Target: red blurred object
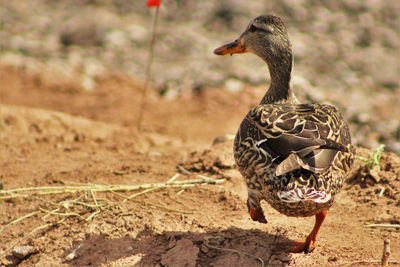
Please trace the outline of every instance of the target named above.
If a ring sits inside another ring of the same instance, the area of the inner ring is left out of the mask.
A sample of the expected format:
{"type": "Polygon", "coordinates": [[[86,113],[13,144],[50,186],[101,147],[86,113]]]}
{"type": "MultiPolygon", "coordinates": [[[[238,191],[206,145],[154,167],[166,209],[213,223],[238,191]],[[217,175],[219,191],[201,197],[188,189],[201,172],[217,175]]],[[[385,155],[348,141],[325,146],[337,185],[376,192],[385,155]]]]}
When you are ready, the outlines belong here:
{"type": "Polygon", "coordinates": [[[147,6],[150,7],[160,6],[161,2],[161,0],[148,0],[147,2],[147,6]]]}

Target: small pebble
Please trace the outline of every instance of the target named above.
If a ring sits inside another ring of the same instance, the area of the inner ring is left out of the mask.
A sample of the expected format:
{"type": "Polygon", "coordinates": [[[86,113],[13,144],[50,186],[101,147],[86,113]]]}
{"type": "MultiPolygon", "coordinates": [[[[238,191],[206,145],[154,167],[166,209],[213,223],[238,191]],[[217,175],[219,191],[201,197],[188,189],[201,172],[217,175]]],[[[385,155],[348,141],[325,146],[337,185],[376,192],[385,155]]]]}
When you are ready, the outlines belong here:
{"type": "Polygon", "coordinates": [[[82,247],[83,243],[80,244],[76,247],[78,248],[73,249],[65,258],[66,261],[70,261],[76,258],[77,256],[77,251],[82,247]]]}
{"type": "Polygon", "coordinates": [[[35,252],[36,252],[35,248],[32,246],[26,245],[28,246],[15,246],[12,251],[12,254],[16,257],[20,259],[22,259],[26,257],[35,252]]]}
{"type": "Polygon", "coordinates": [[[287,253],[282,253],[278,255],[278,259],[283,262],[290,262],[291,258],[291,255],[287,253]]]}
{"type": "Polygon", "coordinates": [[[338,259],[338,257],[334,256],[330,257],[328,259],[329,262],[336,262],[338,259]]]}
{"type": "Polygon", "coordinates": [[[207,246],[203,244],[203,246],[202,244],[200,248],[201,252],[202,252],[206,254],[211,250],[207,247],[207,246]]]}

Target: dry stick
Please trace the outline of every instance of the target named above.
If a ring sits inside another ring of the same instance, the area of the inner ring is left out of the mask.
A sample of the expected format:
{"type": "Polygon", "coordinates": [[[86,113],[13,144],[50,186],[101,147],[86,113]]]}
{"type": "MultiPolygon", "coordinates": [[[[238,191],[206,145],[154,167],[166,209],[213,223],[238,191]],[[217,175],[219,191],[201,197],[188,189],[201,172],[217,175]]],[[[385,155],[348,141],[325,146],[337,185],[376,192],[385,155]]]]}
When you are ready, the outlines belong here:
{"type": "Polygon", "coordinates": [[[99,208],[98,210],[94,211],[89,217],[85,219],[87,222],[94,218],[96,216],[100,213],[100,212],[99,208]]]}
{"type": "MultiPolygon", "coordinates": [[[[130,200],[137,196],[142,195],[148,192],[156,190],[162,188],[162,187],[158,186],[160,187],[151,188],[144,190],[138,193],[132,195],[124,199],[123,202],[125,202],[128,200],[130,200]]],[[[145,202],[145,205],[153,206],[156,207],[168,210],[168,211],[172,211],[187,214],[193,214],[193,212],[189,212],[177,210],[165,207],[164,206],[151,203],[147,204],[145,202]]],[[[173,177],[168,180],[165,184],[170,184],[174,182],[179,176],[179,174],[175,174],[173,177]]]]}
{"type": "Polygon", "coordinates": [[[170,186],[174,185],[181,186],[185,184],[189,184],[210,183],[223,183],[222,179],[214,179],[207,177],[204,179],[198,179],[178,181],[162,183],[153,183],[137,185],[100,185],[94,184],[75,186],[51,186],[39,187],[19,188],[8,190],[0,190],[0,194],[11,194],[16,192],[33,191],[43,191],[60,190],[64,193],[72,193],[85,191],[92,190],[95,192],[120,191],[132,191],[140,189],[144,189],[161,186],[170,186]]]}
{"type": "MultiPolygon", "coordinates": [[[[38,197],[34,196],[32,196],[32,198],[54,206],[61,206],[65,207],[67,203],[71,203],[80,205],[85,206],[90,208],[103,207],[108,205],[110,205],[106,203],[100,204],[90,204],[80,201],[78,201],[79,198],[75,200],[68,200],[60,202],[59,203],[50,201],[44,200],[38,197]]],[[[109,201],[111,200],[105,199],[97,199],[97,201],[109,201]]],[[[93,197],[93,193],[92,191],[92,195],[93,197]]]]}
{"type": "Polygon", "coordinates": [[[379,198],[382,197],[385,191],[385,188],[383,187],[382,186],[380,192],[378,196],[379,198]]]}
{"type": "MultiPolygon", "coordinates": [[[[124,200],[123,201],[123,202],[127,202],[126,201],[136,197],[142,195],[151,191],[157,190],[158,189],[162,187],[158,186],[156,187],[147,189],[142,191],[138,193],[133,194],[128,197],[124,200]]],[[[175,174],[173,177],[168,180],[165,184],[169,184],[171,183],[179,177],[179,174],[175,174]]]]}
{"type": "Polygon", "coordinates": [[[185,190],[186,189],[182,189],[178,192],[177,193],[176,195],[178,195],[182,194],[185,190]]]}
{"type": "Polygon", "coordinates": [[[110,205],[105,203],[101,204],[95,205],[82,202],[78,201],[69,201],[72,203],[83,206],[87,207],[92,208],[92,209],[97,207],[102,208],[107,206],[110,205]]]}
{"type": "Polygon", "coordinates": [[[35,194],[39,195],[60,194],[67,193],[86,192],[89,190],[93,190],[93,192],[106,192],[119,191],[124,192],[133,191],[141,189],[147,189],[157,187],[161,187],[165,188],[172,187],[182,187],[193,186],[196,184],[219,184],[225,181],[224,179],[214,179],[206,177],[202,179],[196,179],[180,181],[175,181],[167,183],[159,183],[136,185],[131,186],[127,185],[93,185],[71,186],[47,187],[42,187],[20,188],[4,191],[6,190],[0,190],[0,199],[8,199],[17,198],[28,197],[35,194]],[[19,192],[23,192],[23,194],[15,194],[19,192]],[[8,196],[4,194],[10,194],[8,196]],[[6,196],[1,196],[3,194],[6,196]]]}
{"type": "Polygon", "coordinates": [[[165,183],[168,184],[169,184],[176,180],[179,176],[178,172],[177,174],[176,174],[165,183]]]}
{"type": "Polygon", "coordinates": [[[42,211],[48,214],[61,216],[63,217],[67,217],[74,216],[78,217],[83,220],[87,220],[79,214],[77,213],[72,212],[68,213],[62,213],[55,211],[59,209],[54,210],[50,211],[47,210],[42,208],[38,208],[42,211]]]}
{"type": "Polygon", "coordinates": [[[45,200],[35,196],[32,196],[32,198],[38,200],[47,204],[55,205],[59,205],[61,204],[51,201],[45,200]]]}
{"type": "Polygon", "coordinates": [[[191,174],[192,176],[192,173],[186,169],[179,165],[177,165],[177,168],[185,174],[190,176],[191,174]]]}
{"type": "Polygon", "coordinates": [[[47,213],[43,218],[44,220],[47,216],[52,215],[54,215],[64,217],[69,217],[74,216],[79,218],[85,221],[89,221],[93,218],[98,214],[100,213],[100,209],[98,209],[93,212],[86,218],[85,218],[79,214],[74,212],[65,213],[61,212],[57,212],[59,211],[59,209],[55,209],[51,211],[46,210],[42,208],[38,208],[42,211],[46,213],[47,213]]]}
{"type": "Polygon", "coordinates": [[[90,216],[85,219],[87,222],[94,218],[96,216],[100,213],[102,207],[99,205],[95,196],[93,190],[90,190],[91,195],[96,207],[96,209],[90,216]]]}
{"type": "Polygon", "coordinates": [[[91,195],[96,206],[99,207],[99,206],[95,197],[93,190],[90,190],[91,195]]]}
{"type": "Polygon", "coordinates": [[[39,211],[35,211],[35,212],[30,213],[23,216],[12,221],[4,226],[0,229],[0,232],[4,231],[6,228],[23,220],[31,217],[39,213],[39,211]]]}
{"type": "Polygon", "coordinates": [[[156,187],[152,188],[146,189],[140,192],[133,194],[129,196],[121,202],[126,202],[126,201],[136,197],[152,191],[154,191],[161,188],[162,187],[156,187]]]}
{"type": "Polygon", "coordinates": [[[367,224],[369,225],[364,225],[365,228],[376,227],[381,227],[396,228],[400,228],[400,224],[367,224]]]}
{"type": "MultiPolygon", "coordinates": [[[[46,213],[46,215],[42,216],[42,220],[45,221],[47,220],[45,219],[51,215],[53,214],[51,213],[46,213]]],[[[53,212],[57,212],[61,209],[58,208],[56,209],[54,209],[53,212]]]]}
{"type": "Polygon", "coordinates": [[[76,256],[77,252],[83,245],[83,243],[80,244],[67,255],[64,259],[67,261],[73,260],[76,256]]]}
{"type": "Polygon", "coordinates": [[[90,189],[93,200],[95,203],[94,205],[74,200],[70,201],[63,201],[59,203],[52,203],[45,201],[49,204],[51,204],[57,206],[62,206],[66,208],[67,204],[68,204],[68,208],[71,203],[74,204],[80,205],[92,209],[96,208],[97,209],[93,212],[86,218],[77,213],[67,213],[57,212],[61,209],[59,208],[54,209],[51,211],[49,211],[42,208],[38,208],[42,211],[46,213],[42,218],[44,221],[50,215],[54,215],[64,217],[72,216],[76,216],[83,220],[88,221],[89,221],[99,214],[101,212],[101,208],[108,206],[108,204],[98,204],[97,200],[94,194],[90,189]]]}
{"type": "Polygon", "coordinates": [[[197,176],[205,180],[210,183],[215,183],[216,179],[212,178],[202,175],[198,174],[197,176]]]}
{"type": "Polygon", "coordinates": [[[384,240],[384,244],[382,260],[382,266],[388,266],[388,261],[391,253],[390,250],[390,240],[388,239],[389,240],[384,240]]]}
{"type": "MultiPolygon", "coordinates": [[[[66,208],[66,207],[68,203],[68,207],[71,203],[74,204],[79,205],[90,208],[92,209],[97,208],[87,219],[84,220],[88,221],[90,220],[94,217],[99,213],[100,213],[100,209],[110,205],[106,203],[100,204],[99,205],[98,201],[107,201],[109,200],[100,199],[96,199],[93,192],[90,193],[92,193],[92,197],[94,201],[96,204],[90,204],[76,200],[70,200],[59,202],[59,203],[47,201],[34,196],[33,197],[33,198],[51,205],[56,206],[61,206],[66,208]]],[[[57,215],[59,214],[54,214],[54,212],[58,212],[60,209],[58,208],[51,211],[53,212],[50,213],[45,213],[47,214],[42,217],[42,220],[46,220],[46,218],[50,215],[57,215]]],[[[39,211],[34,212],[39,214],[39,211]]],[[[64,214],[66,213],[62,213],[60,214],[64,214]]],[[[30,215],[28,214],[29,215],[24,215],[26,216],[30,215]]]]}
{"type": "Polygon", "coordinates": [[[156,9],[155,14],[155,18],[153,26],[152,40],[151,41],[149,57],[147,66],[146,71],[146,75],[144,87],[142,92],[142,96],[139,114],[138,123],[138,130],[141,131],[142,123],[143,116],[146,104],[146,100],[148,84],[150,80],[151,76],[151,68],[153,60],[154,48],[156,34],[156,30],[158,22],[159,14],[159,6],[157,6],[156,9]]]}

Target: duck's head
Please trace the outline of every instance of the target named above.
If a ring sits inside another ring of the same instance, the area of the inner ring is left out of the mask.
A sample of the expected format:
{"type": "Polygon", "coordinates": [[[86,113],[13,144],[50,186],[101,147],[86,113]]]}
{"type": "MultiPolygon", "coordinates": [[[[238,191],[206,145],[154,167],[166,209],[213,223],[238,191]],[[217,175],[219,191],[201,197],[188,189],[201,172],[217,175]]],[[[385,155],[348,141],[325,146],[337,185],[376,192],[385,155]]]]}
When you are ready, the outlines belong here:
{"type": "Polygon", "coordinates": [[[262,15],[252,20],[238,39],[231,43],[222,46],[214,50],[214,54],[221,55],[250,52],[255,54],[264,60],[267,64],[269,69],[271,80],[270,88],[261,101],[262,104],[271,103],[276,103],[284,101],[288,101],[294,103],[298,102],[291,89],[291,75],[293,60],[292,49],[286,28],[283,22],[280,18],[273,15],[262,15]]]}
{"type": "Polygon", "coordinates": [[[274,62],[278,59],[287,59],[291,60],[292,54],[291,44],[287,34],[287,30],[283,22],[279,17],[272,15],[262,15],[252,20],[249,24],[244,32],[240,36],[238,39],[230,43],[224,45],[214,50],[214,54],[221,55],[250,52],[256,54],[268,63],[274,62]]]}

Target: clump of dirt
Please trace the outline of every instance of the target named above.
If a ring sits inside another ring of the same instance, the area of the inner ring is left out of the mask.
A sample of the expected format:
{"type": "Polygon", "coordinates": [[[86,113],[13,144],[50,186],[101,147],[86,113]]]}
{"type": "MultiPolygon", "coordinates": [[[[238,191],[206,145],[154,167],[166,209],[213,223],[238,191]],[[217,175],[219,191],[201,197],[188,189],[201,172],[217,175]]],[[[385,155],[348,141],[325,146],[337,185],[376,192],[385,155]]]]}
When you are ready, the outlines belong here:
{"type": "Polygon", "coordinates": [[[173,239],[171,240],[168,246],[170,249],[166,253],[162,255],[161,263],[166,266],[189,267],[195,267],[198,259],[199,249],[197,246],[196,247],[190,239],[183,238],[179,240],[173,239]]]}
{"type": "MultiPolygon", "coordinates": [[[[354,176],[347,182],[360,189],[359,194],[363,196],[363,201],[372,201],[377,195],[379,198],[384,197],[388,199],[388,203],[394,203],[398,206],[400,206],[400,158],[393,153],[387,152],[382,152],[379,164],[371,166],[362,162],[358,162],[354,171],[354,176]]],[[[358,148],[358,157],[362,157],[367,160],[373,152],[369,150],[358,148]]]]}
{"type": "Polygon", "coordinates": [[[194,151],[189,154],[178,166],[178,170],[185,172],[185,170],[196,173],[203,173],[218,178],[228,178],[226,170],[230,170],[235,167],[235,163],[233,157],[233,140],[225,140],[224,142],[215,144],[210,148],[202,151],[194,151]]]}

